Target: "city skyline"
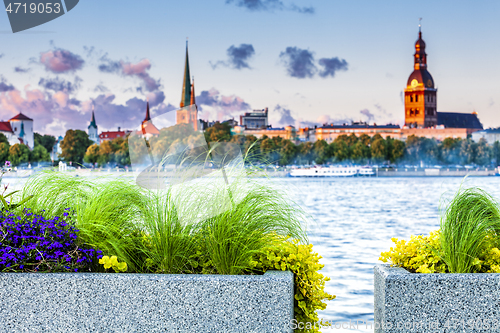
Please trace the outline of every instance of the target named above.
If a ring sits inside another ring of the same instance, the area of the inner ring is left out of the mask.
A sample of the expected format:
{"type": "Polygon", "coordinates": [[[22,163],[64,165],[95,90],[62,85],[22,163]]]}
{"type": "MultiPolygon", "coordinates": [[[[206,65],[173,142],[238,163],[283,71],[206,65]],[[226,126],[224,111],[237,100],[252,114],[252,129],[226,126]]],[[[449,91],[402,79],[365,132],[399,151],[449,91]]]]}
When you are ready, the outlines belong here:
{"type": "MultiPolygon", "coordinates": [[[[148,7],[132,1],[113,2],[100,4],[82,3],[67,15],[39,27],[17,34],[8,33],[8,19],[0,21],[0,30],[3,42],[0,48],[0,118],[5,120],[22,111],[35,120],[35,131],[61,136],[69,128],[86,129],[91,119],[91,105],[95,103],[97,123],[100,131],[139,127],[144,115],[146,99],[150,100],[152,116],[178,109],[181,97],[185,42],[188,36],[191,72],[196,79],[196,99],[202,119],[223,120],[250,110],[269,107],[270,123],[277,128],[286,125],[303,126],[350,120],[402,124],[404,117],[403,91],[413,67],[414,44],[418,37],[418,19],[422,16],[422,33],[427,45],[428,64],[438,89],[438,111],[477,112],[485,128],[500,126],[498,111],[499,95],[495,80],[500,72],[495,57],[500,47],[493,41],[498,37],[500,25],[496,20],[500,5],[483,2],[472,5],[464,1],[435,3],[425,0],[419,8],[393,1],[366,3],[361,7],[346,3],[265,0],[251,1],[220,1],[209,4],[197,1],[188,1],[172,6],[159,1],[148,7]]],[[[176,112],[171,112],[173,125],[176,112]]]]}

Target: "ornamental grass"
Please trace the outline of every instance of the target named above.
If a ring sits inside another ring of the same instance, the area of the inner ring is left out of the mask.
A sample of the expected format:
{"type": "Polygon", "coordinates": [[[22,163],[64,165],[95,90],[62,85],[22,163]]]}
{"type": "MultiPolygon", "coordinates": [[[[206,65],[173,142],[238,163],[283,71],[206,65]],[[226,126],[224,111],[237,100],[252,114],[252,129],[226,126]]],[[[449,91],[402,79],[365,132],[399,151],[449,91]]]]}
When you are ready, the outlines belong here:
{"type": "Polygon", "coordinates": [[[409,241],[393,238],[396,247],[391,247],[390,251],[381,253],[380,261],[389,262],[393,265],[405,268],[411,272],[422,273],[500,273],[500,210],[499,205],[491,195],[476,187],[464,189],[460,188],[441,215],[440,229],[431,233],[430,236],[412,236],[409,241]]]}

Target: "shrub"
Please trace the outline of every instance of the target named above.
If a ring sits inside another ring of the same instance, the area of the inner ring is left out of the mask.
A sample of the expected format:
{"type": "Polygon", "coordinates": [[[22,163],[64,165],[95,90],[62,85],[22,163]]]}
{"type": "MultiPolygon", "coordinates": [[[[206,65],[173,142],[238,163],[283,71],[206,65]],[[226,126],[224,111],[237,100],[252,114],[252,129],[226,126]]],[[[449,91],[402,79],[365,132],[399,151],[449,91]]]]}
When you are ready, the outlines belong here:
{"type": "Polygon", "coordinates": [[[78,240],[78,231],[71,223],[67,212],[63,213],[63,218],[55,217],[48,219],[25,210],[20,216],[5,211],[0,217],[0,271],[5,272],[65,272],[90,271],[93,259],[101,257],[101,251],[84,246],[78,240]]]}
{"type": "Polygon", "coordinates": [[[335,299],[337,297],[324,291],[325,282],[331,280],[318,272],[325,266],[318,262],[322,257],[312,251],[313,245],[300,244],[297,240],[293,240],[287,237],[276,236],[273,242],[266,246],[262,253],[255,257],[254,265],[256,270],[260,270],[264,272],[268,270],[289,270],[293,272],[295,281],[294,312],[296,321],[304,323],[304,330],[296,330],[299,332],[319,332],[320,325],[317,311],[326,309],[326,304],[322,301],[335,299]]]}
{"type": "Polygon", "coordinates": [[[381,253],[380,260],[384,262],[390,261],[392,265],[402,267],[413,273],[445,273],[447,270],[447,266],[441,258],[439,254],[441,250],[440,231],[430,232],[430,236],[425,236],[421,235],[417,236],[412,235],[410,241],[400,240],[393,238],[392,239],[396,246],[390,248],[390,251],[381,253]]]}

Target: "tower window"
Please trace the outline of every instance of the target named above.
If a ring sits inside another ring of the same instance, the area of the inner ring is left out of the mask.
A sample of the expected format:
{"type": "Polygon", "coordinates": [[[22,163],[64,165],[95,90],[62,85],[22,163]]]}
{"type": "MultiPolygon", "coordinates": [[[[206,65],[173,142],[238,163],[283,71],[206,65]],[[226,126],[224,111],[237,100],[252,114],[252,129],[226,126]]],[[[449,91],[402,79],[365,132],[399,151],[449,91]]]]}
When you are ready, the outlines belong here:
{"type": "Polygon", "coordinates": [[[410,109],[410,115],[413,116],[414,114],[414,109],[410,109]]]}
{"type": "Polygon", "coordinates": [[[415,115],[418,115],[419,114],[419,110],[418,107],[415,111],[415,115]]]}
{"type": "Polygon", "coordinates": [[[410,98],[410,102],[413,102],[413,96],[411,94],[410,98]]]}
{"type": "Polygon", "coordinates": [[[415,98],[415,102],[418,102],[418,95],[416,95],[415,98]]]}

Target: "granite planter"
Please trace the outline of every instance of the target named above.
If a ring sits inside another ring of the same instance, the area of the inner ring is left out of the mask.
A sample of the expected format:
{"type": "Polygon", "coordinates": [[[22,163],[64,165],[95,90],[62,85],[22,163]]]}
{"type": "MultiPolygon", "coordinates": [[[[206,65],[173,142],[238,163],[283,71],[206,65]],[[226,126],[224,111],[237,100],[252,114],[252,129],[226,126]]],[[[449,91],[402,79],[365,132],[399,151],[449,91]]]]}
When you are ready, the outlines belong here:
{"type": "Polygon", "coordinates": [[[500,332],[500,274],[479,273],[475,274],[425,274],[411,273],[402,268],[385,265],[379,265],[375,266],[374,287],[375,333],[402,332],[500,332]]]}
{"type": "Polygon", "coordinates": [[[0,273],[0,332],[183,332],[291,332],[290,323],[293,318],[294,277],[290,271],[269,271],[262,275],[233,276],[223,275],[181,275],[78,273],[0,273]]]}

